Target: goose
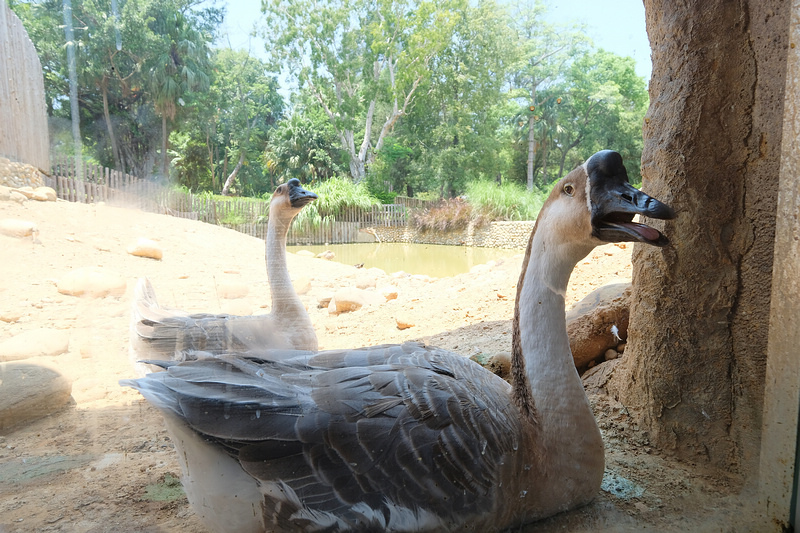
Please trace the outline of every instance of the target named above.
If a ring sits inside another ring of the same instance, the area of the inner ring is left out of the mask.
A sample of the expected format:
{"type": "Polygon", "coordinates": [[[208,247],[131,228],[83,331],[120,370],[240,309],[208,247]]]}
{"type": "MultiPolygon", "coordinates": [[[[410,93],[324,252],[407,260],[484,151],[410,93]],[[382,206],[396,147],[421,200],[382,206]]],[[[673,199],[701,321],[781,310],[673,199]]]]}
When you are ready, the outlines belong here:
{"type": "Polygon", "coordinates": [[[286,261],[286,239],[292,220],[307,204],[318,198],[315,194],[303,188],[298,179],[292,179],[276,188],[270,203],[266,243],[266,262],[272,302],[271,313],[249,316],[202,314],[190,314],[183,311],[161,307],[158,303],[153,286],[147,278],[140,278],[135,289],[131,327],[131,357],[140,375],[144,374],[138,360],[162,357],[172,358],[177,353],[185,353],[190,350],[221,351],[263,347],[290,348],[316,351],[318,347],[317,336],[310,319],[291,282],[286,261]]]}
{"type": "Polygon", "coordinates": [[[630,241],[665,247],[670,241],[656,229],[632,220],[638,214],[662,220],[674,217],[673,209],[629,185],[620,154],[602,150],[560,180],[549,196],[532,231],[519,280],[512,329],[512,385],[462,355],[415,343],[327,351],[259,350],[197,353],[194,360],[151,362],[164,368],[143,378],[120,382],[137,390],[163,413],[178,453],[188,500],[211,531],[500,531],[590,503],[598,493],[605,468],[602,438],[571,356],[565,321],[565,293],[572,268],[599,243],[630,241]]]}

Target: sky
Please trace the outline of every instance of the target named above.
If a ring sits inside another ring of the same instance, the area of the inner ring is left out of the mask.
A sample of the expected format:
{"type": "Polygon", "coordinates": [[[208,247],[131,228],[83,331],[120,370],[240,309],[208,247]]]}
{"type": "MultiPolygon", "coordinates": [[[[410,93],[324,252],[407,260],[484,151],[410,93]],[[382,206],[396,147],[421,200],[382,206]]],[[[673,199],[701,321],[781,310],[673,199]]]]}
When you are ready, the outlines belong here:
{"type": "MultiPolygon", "coordinates": [[[[649,83],[651,64],[649,43],[645,28],[645,18],[643,0],[556,0],[548,0],[548,18],[551,23],[565,25],[573,23],[584,23],[587,27],[587,32],[595,46],[620,55],[633,57],[636,63],[636,73],[649,83]]],[[[261,0],[232,0],[227,3],[227,13],[225,23],[227,33],[220,44],[225,47],[228,43],[232,48],[249,50],[253,55],[260,56],[264,46],[263,41],[250,35],[254,22],[260,18],[261,0]]]]}

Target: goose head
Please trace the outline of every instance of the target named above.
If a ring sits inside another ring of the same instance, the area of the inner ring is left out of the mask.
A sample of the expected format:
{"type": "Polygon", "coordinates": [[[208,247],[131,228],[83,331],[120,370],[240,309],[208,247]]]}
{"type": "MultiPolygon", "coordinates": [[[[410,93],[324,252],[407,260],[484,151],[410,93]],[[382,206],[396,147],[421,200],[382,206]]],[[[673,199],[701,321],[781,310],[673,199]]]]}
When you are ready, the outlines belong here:
{"type": "Polygon", "coordinates": [[[295,217],[306,205],[318,198],[316,194],[303,188],[298,179],[294,178],[285,183],[277,187],[270,203],[270,212],[276,213],[282,219],[289,221],[295,217]]]}
{"type": "Polygon", "coordinates": [[[590,157],[586,162],[569,173],[556,184],[542,211],[547,211],[550,224],[557,227],[556,232],[561,239],[570,238],[592,247],[605,243],[626,242],[640,242],[656,246],[666,246],[670,240],[659,231],[645,224],[632,221],[637,214],[656,219],[671,219],[676,216],[672,208],[630,185],[620,154],[610,150],[603,150],[590,157]]]}

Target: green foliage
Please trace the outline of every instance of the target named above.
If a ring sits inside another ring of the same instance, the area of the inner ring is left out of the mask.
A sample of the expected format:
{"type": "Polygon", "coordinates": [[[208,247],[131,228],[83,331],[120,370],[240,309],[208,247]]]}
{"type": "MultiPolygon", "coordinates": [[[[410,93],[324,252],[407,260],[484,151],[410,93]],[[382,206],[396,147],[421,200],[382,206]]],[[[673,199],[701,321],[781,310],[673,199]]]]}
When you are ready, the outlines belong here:
{"type": "Polygon", "coordinates": [[[380,203],[378,199],[372,196],[364,183],[355,184],[346,177],[337,176],[323,182],[312,190],[320,197],[304,208],[296,218],[295,224],[299,226],[308,225],[315,227],[327,219],[332,220],[347,208],[354,208],[367,209],[380,203]]]}
{"type": "Polygon", "coordinates": [[[501,185],[491,181],[475,181],[467,183],[466,192],[467,199],[476,211],[491,220],[535,220],[546,198],[546,194],[537,189],[529,191],[519,183],[506,182],[501,185]]]}
{"type": "Polygon", "coordinates": [[[301,94],[302,101],[294,107],[291,115],[283,118],[269,134],[262,160],[265,167],[272,176],[279,181],[285,181],[295,176],[305,183],[326,179],[345,172],[346,166],[341,156],[340,150],[336,148],[337,142],[335,130],[318,105],[308,105],[309,95],[301,94]]]}
{"type": "MultiPolygon", "coordinates": [[[[499,181],[527,185],[529,149],[534,163],[530,170],[532,187],[543,190],[599,149],[613,148],[622,154],[632,181],[639,182],[643,116],[648,104],[645,80],[635,75],[633,60],[593,48],[579,27],[557,27],[546,23],[544,3],[536,1],[524,9],[494,0],[292,0],[265,0],[262,7],[270,58],[266,63],[244,52],[209,48],[222,19],[221,9],[191,0],[128,0],[119,3],[119,16],[113,16],[107,0],[73,3],[83,157],[143,177],[152,176],[163,152],[162,127],[168,130],[171,177],[189,190],[219,192],[236,167],[229,189],[239,195],[270,196],[276,184],[296,176],[316,189],[331,187],[331,191],[302,214],[309,218],[337,217],[338,177],[350,173],[350,181],[367,183],[364,196],[390,203],[396,194],[432,199],[468,195],[475,213],[494,218],[529,218],[534,210],[517,191],[483,185],[499,181]],[[288,72],[299,83],[288,109],[278,89],[277,71],[288,72]]],[[[68,85],[62,3],[56,0],[8,3],[21,18],[38,51],[42,65],[54,152],[70,151],[68,85]]]]}

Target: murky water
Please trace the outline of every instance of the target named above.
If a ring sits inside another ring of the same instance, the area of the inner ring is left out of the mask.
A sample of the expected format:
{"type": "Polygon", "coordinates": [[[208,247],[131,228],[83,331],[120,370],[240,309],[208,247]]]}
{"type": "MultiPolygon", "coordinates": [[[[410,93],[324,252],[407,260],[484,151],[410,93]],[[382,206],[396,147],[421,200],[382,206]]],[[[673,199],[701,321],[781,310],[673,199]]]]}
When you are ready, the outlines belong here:
{"type": "Polygon", "coordinates": [[[296,252],[300,250],[308,250],[316,254],[328,250],[335,254],[334,260],[341,263],[355,265],[363,263],[364,268],[378,267],[388,273],[402,271],[412,274],[423,274],[435,277],[447,277],[467,272],[474,266],[494,260],[509,258],[524,252],[524,250],[516,250],[443,245],[397,243],[359,243],[355,244],[341,244],[302,246],[287,246],[289,252],[296,252]]]}

